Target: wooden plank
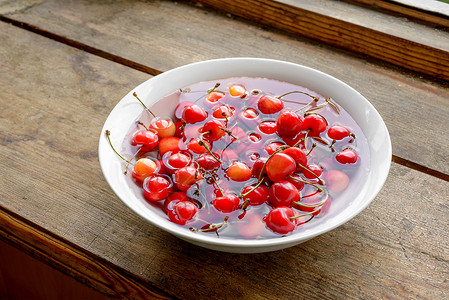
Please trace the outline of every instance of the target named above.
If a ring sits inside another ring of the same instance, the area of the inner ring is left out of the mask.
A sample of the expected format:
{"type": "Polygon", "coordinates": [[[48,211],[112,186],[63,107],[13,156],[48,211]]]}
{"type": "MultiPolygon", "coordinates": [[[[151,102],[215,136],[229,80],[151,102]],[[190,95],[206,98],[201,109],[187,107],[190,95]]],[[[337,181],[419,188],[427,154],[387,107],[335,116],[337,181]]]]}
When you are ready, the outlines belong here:
{"type": "Polygon", "coordinates": [[[113,195],[103,178],[97,161],[96,144],[101,126],[109,111],[121,96],[147,75],[85,53],[6,24],[0,24],[0,55],[3,71],[0,75],[0,166],[1,237],[36,257],[106,294],[138,298],[147,293],[167,295],[174,293],[181,298],[209,299],[214,298],[262,298],[266,299],[295,298],[306,295],[316,298],[358,297],[389,298],[445,298],[449,292],[446,277],[449,265],[448,252],[447,213],[448,183],[394,163],[385,187],[370,207],[355,219],[333,231],[295,247],[278,252],[252,255],[225,254],[196,247],[163,232],[137,217],[113,195]]]}
{"type": "Polygon", "coordinates": [[[434,7],[428,7],[424,8],[418,4],[422,3],[420,0],[416,0],[414,4],[405,2],[402,3],[398,1],[372,0],[343,0],[346,2],[361,5],[384,12],[403,16],[415,21],[423,22],[427,25],[446,30],[449,26],[449,13],[446,8],[444,10],[440,9],[440,6],[445,4],[433,0],[429,0],[434,7]]]}
{"type": "Polygon", "coordinates": [[[68,2],[63,4],[59,1],[48,0],[29,8],[9,13],[8,18],[32,25],[34,28],[25,27],[41,34],[52,33],[51,37],[63,41],[70,37],[68,44],[90,50],[96,54],[107,53],[106,58],[113,60],[120,58],[148,68],[152,72],[164,71],[184,64],[211,58],[235,56],[254,56],[286,60],[315,68],[334,76],[348,83],[370,100],[385,120],[391,134],[393,145],[393,152],[398,162],[412,165],[423,166],[422,170],[442,176],[449,174],[447,143],[444,133],[449,131],[449,93],[447,82],[440,85],[390,69],[386,66],[352,56],[289,36],[268,31],[255,24],[251,24],[180,3],[163,1],[143,3],[116,2],[107,4],[95,3],[84,1],[68,2]],[[70,41],[76,41],[77,45],[70,41]]]}
{"type": "MultiPolygon", "coordinates": [[[[338,47],[373,57],[412,70],[446,80],[449,80],[449,59],[448,44],[449,34],[442,32],[441,34],[433,31],[432,35],[441,35],[442,39],[435,43],[430,39],[423,39],[421,34],[413,35],[413,26],[410,22],[407,26],[397,26],[402,22],[398,19],[393,21],[374,11],[364,11],[359,6],[356,14],[349,12],[356,8],[346,4],[323,0],[319,1],[294,0],[272,1],[267,0],[231,1],[202,0],[201,2],[223,10],[241,17],[295,34],[303,36],[338,47]],[[338,6],[345,6],[340,10],[331,9],[334,4],[338,6]],[[324,2],[326,6],[319,4],[324,2]]],[[[423,26],[423,33],[427,31],[423,26]]]]}

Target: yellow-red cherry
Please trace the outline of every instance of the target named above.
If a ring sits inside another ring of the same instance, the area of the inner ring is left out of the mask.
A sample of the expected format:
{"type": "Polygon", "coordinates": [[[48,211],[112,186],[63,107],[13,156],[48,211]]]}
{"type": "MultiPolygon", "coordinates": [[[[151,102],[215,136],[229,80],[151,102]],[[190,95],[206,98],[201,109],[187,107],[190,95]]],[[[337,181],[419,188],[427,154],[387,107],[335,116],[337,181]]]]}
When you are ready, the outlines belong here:
{"type": "Polygon", "coordinates": [[[251,178],[252,174],[251,170],[245,163],[237,161],[236,161],[231,164],[231,165],[226,171],[227,176],[232,180],[240,182],[245,181],[251,178]]]}

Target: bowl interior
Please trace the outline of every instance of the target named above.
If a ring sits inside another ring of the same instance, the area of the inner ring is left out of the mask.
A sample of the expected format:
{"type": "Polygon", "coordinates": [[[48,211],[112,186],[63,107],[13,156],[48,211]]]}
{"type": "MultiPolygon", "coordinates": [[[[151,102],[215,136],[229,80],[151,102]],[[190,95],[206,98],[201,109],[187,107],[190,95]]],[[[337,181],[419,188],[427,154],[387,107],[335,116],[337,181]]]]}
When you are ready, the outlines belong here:
{"type": "Polygon", "coordinates": [[[360,212],[373,200],[386,180],[389,171],[391,159],[391,143],[387,129],[381,117],[371,104],[360,94],[352,88],[334,77],[307,67],[282,61],[252,58],[228,58],[201,62],[188,65],[165,72],[146,81],[128,93],[114,108],[105,122],[99,142],[99,157],[101,168],[108,183],[121,200],[139,215],[153,224],[183,239],[199,245],[213,249],[234,252],[259,252],[280,249],[302,242],[332,229],[348,221],[360,212]],[[345,207],[341,207],[337,210],[331,210],[322,218],[308,229],[285,237],[260,240],[229,239],[195,233],[169,221],[163,212],[148,204],[128,177],[123,175],[122,162],[112,150],[104,134],[105,130],[111,130],[111,140],[114,145],[121,145],[129,129],[142,112],[142,107],[131,94],[136,91],[147,106],[151,106],[156,115],[171,115],[178,99],[165,99],[163,103],[159,99],[179,89],[198,82],[230,77],[262,77],[284,81],[306,87],[334,100],[346,110],[358,124],[367,138],[370,151],[370,171],[358,195],[345,207]]]}

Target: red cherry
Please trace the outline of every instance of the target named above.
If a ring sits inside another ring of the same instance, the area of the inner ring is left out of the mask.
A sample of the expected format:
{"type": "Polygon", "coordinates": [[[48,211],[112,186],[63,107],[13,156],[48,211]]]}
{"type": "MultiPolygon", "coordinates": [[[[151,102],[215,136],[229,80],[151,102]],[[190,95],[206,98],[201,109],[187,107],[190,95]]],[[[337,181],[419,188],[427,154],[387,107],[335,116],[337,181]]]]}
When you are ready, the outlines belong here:
{"type": "Polygon", "coordinates": [[[253,119],[257,118],[259,114],[258,113],[255,109],[251,108],[249,108],[245,109],[242,113],[242,116],[245,118],[249,119],[253,119]]]}
{"type": "Polygon", "coordinates": [[[292,146],[304,145],[304,141],[302,141],[298,144],[299,141],[304,138],[304,134],[301,132],[296,135],[296,136],[291,138],[289,137],[282,137],[282,139],[287,145],[292,146]]]}
{"type": "Polygon", "coordinates": [[[160,155],[162,156],[167,152],[171,151],[172,152],[176,152],[180,151],[179,144],[181,140],[180,138],[176,137],[172,136],[174,137],[166,137],[161,139],[158,146],[160,155]]]}
{"type": "Polygon", "coordinates": [[[204,109],[199,106],[196,104],[191,104],[193,105],[186,106],[183,111],[182,114],[182,118],[186,123],[191,124],[204,121],[207,117],[207,114],[204,109]]]}
{"type": "Polygon", "coordinates": [[[218,101],[226,95],[222,92],[218,91],[213,91],[208,94],[206,98],[207,100],[208,101],[213,103],[218,101]]]}
{"type": "Polygon", "coordinates": [[[265,150],[268,154],[268,155],[272,155],[277,149],[278,148],[282,146],[283,146],[283,144],[278,142],[272,142],[274,143],[270,143],[267,147],[266,145],[265,150]]]}
{"type": "Polygon", "coordinates": [[[173,180],[177,188],[182,191],[187,191],[190,187],[191,185],[200,180],[203,178],[202,174],[195,168],[191,166],[187,166],[177,170],[174,174],[173,176],[173,180]]]}
{"type": "Polygon", "coordinates": [[[276,126],[276,122],[274,121],[264,121],[258,125],[259,130],[263,133],[267,134],[271,134],[275,133],[277,129],[276,126]]]}
{"type": "Polygon", "coordinates": [[[325,131],[327,126],[327,122],[326,119],[319,115],[315,114],[310,114],[305,117],[303,121],[303,130],[309,130],[309,135],[312,136],[319,136],[321,132],[325,131]]]}
{"type": "Polygon", "coordinates": [[[167,170],[170,174],[173,174],[176,170],[189,165],[192,159],[191,156],[190,156],[185,153],[178,152],[176,153],[169,152],[165,153],[162,159],[165,166],[166,166],[167,170]]]}
{"type": "Polygon", "coordinates": [[[185,101],[178,104],[175,109],[175,116],[177,119],[181,119],[182,118],[182,114],[185,107],[190,106],[194,104],[196,103],[194,103],[189,101],[185,101]]]}
{"type": "MultiPolygon", "coordinates": [[[[266,157],[259,157],[254,163],[252,169],[252,173],[254,177],[259,178],[259,177],[261,174],[262,169],[264,166],[267,159],[266,157]]],[[[267,174],[266,170],[266,166],[263,170],[262,175],[266,175],[267,174]]]]}
{"type": "Polygon", "coordinates": [[[344,149],[344,150],[337,154],[336,156],[336,160],[341,163],[344,164],[352,164],[356,162],[358,158],[358,156],[356,152],[354,150],[350,149],[344,149]]]}
{"type": "Polygon", "coordinates": [[[270,187],[269,194],[269,200],[272,205],[276,207],[283,206],[291,207],[293,204],[293,202],[297,202],[300,200],[300,196],[299,192],[295,186],[289,181],[284,180],[282,181],[276,182],[270,187]]]}
{"type": "Polygon", "coordinates": [[[158,166],[155,161],[149,158],[140,158],[135,164],[133,168],[132,175],[135,179],[141,182],[146,178],[152,175],[157,171],[158,167],[158,166]]]}
{"type": "Polygon", "coordinates": [[[185,225],[188,221],[192,220],[197,213],[198,211],[198,207],[193,203],[189,201],[180,201],[173,205],[172,209],[168,210],[168,215],[169,219],[173,222],[181,225],[185,225]]]}
{"type": "Polygon", "coordinates": [[[296,169],[296,163],[294,159],[290,156],[286,154],[282,153],[275,153],[268,161],[266,167],[268,177],[274,182],[276,182],[284,179],[286,176],[294,173],[296,169]]]}
{"type": "Polygon", "coordinates": [[[342,126],[338,125],[332,125],[328,130],[327,134],[329,137],[330,138],[334,140],[340,140],[344,138],[349,136],[351,133],[348,129],[342,126]]]}
{"type": "Polygon", "coordinates": [[[213,111],[212,116],[218,119],[224,119],[229,118],[233,115],[234,111],[234,110],[232,107],[231,109],[227,106],[225,105],[223,105],[218,107],[213,111]]]}
{"type": "Polygon", "coordinates": [[[305,184],[303,181],[304,181],[300,176],[296,174],[292,174],[292,175],[286,177],[287,182],[288,181],[294,185],[298,191],[300,191],[304,188],[305,184]],[[297,179],[299,180],[296,180],[297,179]]]}
{"type": "Polygon", "coordinates": [[[258,100],[257,105],[260,112],[264,114],[273,114],[278,112],[282,110],[284,106],[283,101],[280,99],[273,96],[267,95],[262,95],[258,100]]]}
{"type": "Polygon", "coordinates": [[[306,155],[300,148],[296,147],[291,147],[286,149],[281,152],[290,156],[295,160],[295,162],[304,166],[308,165],[307,164],[307,160],[308,160],[306,155]]]}
{"type": "Polygon", "coordinates": [[[171,194],[170,194],[164,202],[164,210],[166,213],[173,208],[173,205],[180,201],[189,201],[189,199],[186,193],[184,192],[175,192],[171,194]]]}
{"type": "Polygon", "coordinates": [[[265,222],[268,228],[274,232],[282,234],[286,234],[294,230],[296,226],[295,225],[295,220],[290,218],[296,216],[294,212],[290,207],[280,206],[282,207],[277,207],[271,210],[265,218],[265,222]]]}
{"type": "Polygon", "coordinates": [[[296,113],[289,110],[284,110],[278,117],[276,121],[276,126],[278,135],[282,137],[292,138],[294,137],[302,130],[303,126],[303,122],[299,116],[296,113]]]}
{"type": "Polygon", "coordinates": [[[220,139],[225,135],[225,131],[224,130],[226,127],[221,121],[217,120],[208,120],[204,125],[202,131],[204,133],[204,137],[208,140],[212,142],[212,141],[216,141],[220,139]]]}
{"type": "Polygon", "coordinates": [[[143,184],[144,196],[147,200],[152,201],[159,201],[164,199],[168,197],[171,193],[173,184],[167,177],[162,175],[163,176],[154,176],[148,177],[144,180],[143,184]]]}
{"type": "Polygon", "coordinates": [[[309,179],[316,179],[316,178],[321,176],[323,172],[323,169],[319,166],[315,164],[310,164],[306,166],[308,170],[302,169],[302,171],[305,177],[309,179]]]}
{"type": "Polygon", "coordinates": [[[212,201],[212,205],[218,210],[224,213],[229,213],[239,209],[240,205],[240,200],[236,195],[232,194],[228,194],[228,195],[217,197],[212,201]]]}
{"type": "MultiPolygon", "coordinates": [[[[208,152],[204,145],[200,145],[200,139],[196,138],[190,140],[187,145],[187,149],[197,154],[201,154],[206,153],[208,152]]],[[[204,140],[203,139],[203,143],[210,149],[211,147],[210,143],[208,141],[204,140]]]]}
{"type": "Polygon", "coordinates": [[[248,201],[248,205],[256,206],[265,203],[268,199],[269,192],[269,188],[267,186],[263,185],[258,186],[258,187],[253,190],[254,186],[250,185],[252,186],[247,186],[243,188],[242,193],[242,195],[246,195],[242,198],[244,202],[248,201]]]}
{"type": "MultiPolygon", "coordinates": [[[[220,167],[220,164],[211,154],[207,153],[202,155],[196,160],[196,161],[200,167],[206,170],[212,170],[216,169],[220,167]]],[[[214,153],[214,156],[218,158],[220,157],[218,154],[214,153]]]]}
{"type": "Polygon", "coordinates": [[[135,146],[140,146],[144,152],[147,152],[152,150],[158,145],[158,141],[159,139],[157,133],[151,130],[141,130],[134,133],[131,143],[131,144],[135,146]]]}
{"type": "Polygon", "coordinates": [[[231,165],[226,171],[227,176],[231,179],[235,181],[241,182],[250,179],[252,175],[251,170],[247,165],[241,162],[236,161],[231,164],[231,165]]]}
{"type": "Polygon", "coordinates": [[[181,121],[179,121],[175,123],[175,132],[174,136],[180,138],[182,138],[184,135],[184,123],[181,121]]]}

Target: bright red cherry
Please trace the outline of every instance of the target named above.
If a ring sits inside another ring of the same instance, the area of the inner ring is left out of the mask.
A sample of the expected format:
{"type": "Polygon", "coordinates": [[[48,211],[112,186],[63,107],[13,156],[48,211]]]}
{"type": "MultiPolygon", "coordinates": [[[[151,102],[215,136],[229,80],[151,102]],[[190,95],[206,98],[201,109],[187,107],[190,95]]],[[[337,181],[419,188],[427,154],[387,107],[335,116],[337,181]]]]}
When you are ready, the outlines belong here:
{"type": "Polygon", "coordinates": [[[196,138],[194,138],[189,141],[187,145],[187,149],[197,154],[201,154],[206,153],[208,152],[205,146],[204,145],[206,145],[210,150],[211,146],[210,143],[208,141],[204,140],[202,141],[203,145],[201,145],[200,144],[200,139],[196,138]]]}
{"type": "Polygon", "coordinates": [[[185,225],[186,223],[194,218],[198,211],[198,207],[193,203],[189,201],[179,201],[173,205],[171,209],[169,209],[167,214],[170,220],[175,223],[182,225],[185,225]]]}
{"type": "Polygon", "coordinates": [[[309,135],[312,136],[319,136],[320,134],[321,133],[325,131],[327,126],[327,122],[325,118],[320,115],[316,114],[310,114],[305,117],[303,121],[303,130],[309,131],[309,135]]]}
{"type": "MultiPolygon", "coordinates": [[[[211,154],[207,153],[202,155],[196,160],[196,161],[200,167],[206,170],[212,170],[216,169],[220,167],[220,164],[211,154]]],[[[214,156],[219,159],[220,157],[218,154],[214,153],[214,156]]]]}
{"type": "Polygon", "coordinates": [[[282,207],[277,207],[271,210],[265,218],[265,222],[268,228],[274,232],[282,234],[286,234],[294,230],[296,226],[295,225],[295,219],[292,219],[295,215],[294,211],[289,207],[281,206],[282,207]]]}
{"type": "Polygon", "coordinates": [[[329,137],[330,138],[334,140],[340,140],[344,138],[349,136],[351,133],[348,129],[342,126],[338,125],[332,125],[328,130],[327,134],[329,137]]]}
{"type": "Polygon", "coordinates": [[[281,152],[290,156],[295,160],[295,162],[304,166],[306,166],[308,160],[306,154],[300,148],[296,147],[291,147],[286,149],[281,152]]]}
{"type": "Polygon", "coordinates": [[[164,202],[164,209],[165,213],[169,213],[167,212],[172,209],[173,205],[180,201],[189,201],[189,199],[186,193],[184,192],[175,192],[171,194],[170,194],[164,202]]]}
{"type": "Polygon", "coordinates": [[[283,101],[280,99],[273,96],[267,95],[262,95],[258,100],[257,105],[260,112],[264,114],[273,114],[278,112],[282,110],[284,106],[283,101]]]}
{"type": "Polygon", "coordinates": [[[164,199],[168,197],[171,193],[173,184],[167,177],[163,176],[150,176],[145,179],[143,183],[143,190],[144,196],[147,200],[152,201],[159,201],[164,199]]]}
{"type": "Polygon", "coordinates": [[[272,155],[279,147],[283,146],[283,144],[278,142],[273,142],[271,143],[265,147],[265,151],[269,154],[267,155],[272,155]]]}
{"type": "Polygon", "coordinates": [[[212,116],[218,119],[224,119],[229,118],[233,115],[234,111],[233,109],[225,105],[223,105],[218,107],[213,111],[212,116]]]}
{"type": "Polygon", "coordinates": [[[276,182],[284,179],[286,176],[294,173],[296,169],[296,163],[294,159],[290,156],[286,154],[282,153],[275,153],[268,161],[266,167],[268,177],[274,182],[276,182]]]}
{"type": "Polygon", "coordinates": [[[254,189],[253,185],[250,186],[248,186],[244,187],[241,194],[246,196],[242,198],[244,202],[247,202],[249,206],[250,205],[255,206],[260,205],[264,203],[268,200],[269,190],[268,186],[262,185],[261,185],[254,189]]]}
{"type": "Polygon", "coordinates": [[[292,174],[292,175],[286,177],[286,180],[293,184],[296,188],[299,192],[300,191],[304,188],[305,184],[303,181],[304,181],[300,176],[296,174],[292,174]]]}
{"type": "Polygon", "coordinates": [[[246,164],[241,162],[236,161],[231,164],[231,165],[226,171],[227,176],[232,180],[240,182],[245,181],[251,178],[252,174],[251,170],[246,164]]]}
{"type": "Polygon", "coordinates": [[[172,175],[176,170],[189,165],[192,159],[190,155],[188,155],[185,153],[178,152],[174,153],[170,152],[168,152],[164,154],[163,158],[163,162],[166,167],[168,172],[172,175]]]}
{"type": "Polygon", "coordinates": [[[282,137],[292,138],[294,137],[302,130],[303,126],[303,122],[300,117],[296,113],[289,110],[284,110],[278,117],[276,121],[276,126],[278,135],[282,137]]]}
{"type": "Polygon", "coordinates": [[[152,175],[153,175],[158,168],[158,166],[155,161],[149,158],[140,158],[135,164],[133,168],[132,175],[135,179],[141,182],[146,178],[152,175]]]}
{"type": "Polygon", "coordinates": [[[239,209],[240,205],[240,200],[236,195],[232,194],[228,194],[228,195],[217,197],[212,201],[212,205],[218,210],[224,213],[229,213],[239,209]]]}
{"type": "Polygon", "coordinates": [[[336,156],[336,160],[341,163],[344,164],[352,164],[356,162],[358,158],[358,156],[356,152],[354,150],[350,149],[344,149],[344,150],[337,154],[336,156]]]}
{"type": "Polygon", "coordinates": [[[265,157],[259,157],[254,163],[252,167],[252,173],[254,177],[259,178],[260,174],[261,175],[266,175],[267,174],[266,170],[266,166],[264,169],[265,162],[266,164],[267,158],[265,157]],[[263,171],[262,174],[261,173],[263,167],[263,171]]]}
{"type": "Polygon", "coordinates": [[[224,123],[219,120],[208,120],[204,125],[202,131],[204,133],[204,137],[208,140],[212,142],[212,141],[216,141],[220,139],[225,135],[225,131],[226,127],[224,123]]]}
{"type": "Polygon", "coordinates": [[[173,180],[177,188],[182,191],[187,191],[190,187],[191,185],[200,180],[204,178],[203,177],[201,173],[195,168],[191,166],[186,166],[176,171],[173,176],[173,180]]]}
{"type": "Polygon", "coordinates": [[[222,92],[218,91],[213,91],[208,94],[206,98],[209,102],[213,102],[213,103],[218,101],[226,95],[222,92]]]}
{"type": "Polygon", "coordinates": [[[249,119],[253,119],[257,118],[259,114],[258,113],[255,109],[251,108],[249,108],[245,109],[242,113],[242,116],[245,118],[249,119]]]}
{"type": "Polygon", "coordinates": [[[282,181],[276,182],[270,187],[269,194],[269,200],[272,205],[276,207],[283,206],[291,207],[293,204],[293,202],[298,202],[300,199],[300,194],[296,187],[289,181],[284,180],[282,181]]]}
{"type": "Polygon", "coordinates": [[[305,177],[309,179],[316,179],[316,178],[321,176],[323,172],[323,168],[318,165],[314,164],[310,164],[306,166],[308,170],[302,169],[302,171],[305,177]]]}
{"type": "Polygon", "coordinates": [[[142,151],[147,152],[153,150],[158,144],[159,139],[157,133],[151,130],[141,130],[134,133],[131,143],[132,145],[141,147],[142,151]]]}
{"type": "Polygon", "coordinates": [[[263,121],[265,122],[261,122],[258,126],[259,130],[263,133],[268,134],[272,134],[276,132],[277,130],[276,126],[276,122],[274,121],[263,121]]]}
{"type": "Polygon", "coordinates": [[[207,114],[205,110],[196,104],[193,104],[188,106],[184,107],[182,114],[182,118],[186,123],[191,124],[204,121],[207,117],[207,114]]]}

